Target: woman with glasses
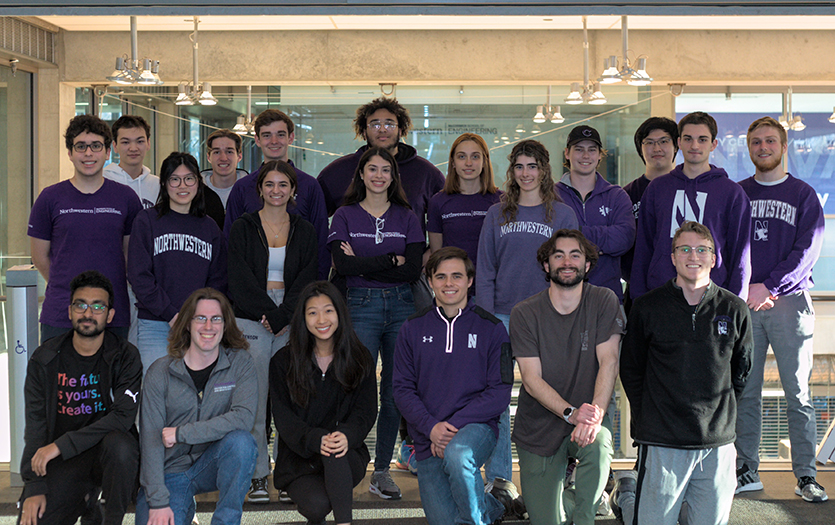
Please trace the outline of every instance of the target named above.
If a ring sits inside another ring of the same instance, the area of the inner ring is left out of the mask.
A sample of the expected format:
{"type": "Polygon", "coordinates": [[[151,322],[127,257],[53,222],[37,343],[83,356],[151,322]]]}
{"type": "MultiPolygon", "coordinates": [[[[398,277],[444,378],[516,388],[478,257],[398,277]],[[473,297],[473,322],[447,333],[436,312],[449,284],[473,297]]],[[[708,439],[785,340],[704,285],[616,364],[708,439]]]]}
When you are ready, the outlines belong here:
{"type": "Polygon", "coordinates": [[[317,278],[318,250],[317,234],[313,226],[296,214],[289,214],[286,208],[294,203],[293,197],[297,188],[297,176],[294,167],[283,161],[269,161],[261,167],[256,185],[263,204],[259,211],[245,214],[233,223],[229,237],[229,296],[233,303],[236,319],[250,346],[249,350],[254,359],[258,384],[258,401],[252,433],[258,448],[258,457],[248,497],[250,503],[269,503],[267,477],[271,471],[266,432],[269,360],[287,342],[289,326],[301,290],[317,278]]]}
{"type": "Polygon", "coordinates": [[[374,470],[369,490],[384,499],[400,499],[400,490],[390,476],[389,468],[400,423],[400,415],[393,400],[392,381],[395,341],[401,325],[416,310],[410,284],[419,278],[425,243],[421,227],[404,194],[396,161],[386,148],[371,147],[362,154],[342,205],[334,214],[328,239],[335,266],[340,274],[346,276],[348,306],[359,340],[369,349],[375,365],[379,354],[382,360],[380,387],[380,410],[378,419],[374,470]]]}
{"type": "Polygon", "coordinates": [[[205,188],[196,159],[188,153],[173,152],[163,161],[160,171],[160,192],[155,206],[139,213],[134,221],[129,243],[127,276],[137,300],[138,320],[138,344],[144,373],[154,361],[167,354],[169,330],[176,320],[179,310],[191,293],[200,288],[210,287],[225,293],[227,285],[227,262],[226,243],[218,226],[205,212],[204,192],[205,188]]]}
{"type": "Polygon", "coordinates": [[[364,441],[375,422],[377,411],[376,373],[371,357],[354,332],[345,301],[335,286],[325,280],[310,284],[302,291],[291,325],[290,342],[270,361],[270,394],[274,419],[278,433],[276,448],[276,468],[272,478],[277,489],[286,489],[301,514],[313,524],[325,523],[325,518],[332,509],[336,524],[349,524],[352,520],[352,491],[365,475],[370,456],[364,441]]]}

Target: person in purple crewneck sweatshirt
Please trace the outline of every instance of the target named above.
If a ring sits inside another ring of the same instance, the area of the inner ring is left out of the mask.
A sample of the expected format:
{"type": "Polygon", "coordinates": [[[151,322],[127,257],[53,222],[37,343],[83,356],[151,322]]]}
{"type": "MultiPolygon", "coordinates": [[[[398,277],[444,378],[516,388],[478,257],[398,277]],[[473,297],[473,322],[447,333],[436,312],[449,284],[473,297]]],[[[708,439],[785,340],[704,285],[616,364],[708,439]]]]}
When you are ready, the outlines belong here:
{"type": "Polygon", "coordinates": [[[628,196],[620,187],[605,180],[596,169],[606,155],[598,130],[584,125],[573,128],[569,134],[564,154],[567,171],[557,185],[561,198],[575,211],[583,235],[600,250],[598,263],[589,277],[589,282],[597,286],[603,286],[612,290],[622,303],[623,293],[620,278],[620,257],[634,245],[635,225],[628,196]]]}
{"type": "MultiPolygon", "coordinates": [[[[254,121],[255,141],[261,150],[264,162],[278,160],[288,163],[295,168],[298,183],[294,199],[296,204],[288,209],[289,213],[298,215],[313,225],[317,233],[319,252],[318,277],[326,280],[330,266],[330,257],[327,251],[326,242],[328,231],[328,217],[321,188],[315,178],[296,167],[288,157],[288,150],[295,138],[293,121],[283,112],[273,109],[262,111],[254,121]]],[[[245,213],[254,213],[262,209],[262,202],[256,185],[261,167],[250,174],[238,180],[234,185],[226,201],[226,212],[223,230],[228,239],[233,223],[245,213]]]]}
{"type": "Polygon", "coordinates": [[[814,189],[806,183],[785,172],[782,161],[787,149],[787,135],[785,129],[771,117],[763,117],[750,124],[747,137],[749,153],[756,170],[755,175],[739,183],[751,200],[753,222],[751,244],[752,273],[747,302],[751,311],[754,339],[753,369],[738,404],[736,428],[737,472],[737,493],[764,489],[758,474],[762,418],[762,388],[767,349],[771,345],[787,402],[786,413],[791,444],[792,470],[798,481],[795,492],[807,502],[821,502],[829,499],[824,489],[816,480],[816,420],[809,387],[813,357],[813,333],[816,316],[808,290],[813,286],[812,270],[820,254],[824,232],[824,217],[822,207],[814,189]]]}
{"type": "Polygon", "coordinates": [[[662,175],[650,183],[642,197],[630,285],[630,293],[634,299],[672,279],[676,275],[669,253],[669,243],[679,226],[685,221],[696,221],[708,227],[715,241],[716,263],[711,273],[712,282],[746,299],[751,269],[750,253],[751,211],[749,200],[742,188],[730,179],[724,170],[709,164],[710,154],[716,147],[717,124],[713,117],[703,112],[694,112],[683,117],[679,123],[679,145],[685,162],[666,175],[662,175]]]}
{"type": "Polygon", "coordinates": [[[105,161],[109,158],[112,139],[111,129],[98,117],[80,114],[71,120],[65,134],[65,144],[74,169],[74,176],[44,189],[35,201],[30,214],[28,232],[30,238],[32,261],[47,282],[41,317],[41,342],[71,330],[71,323],[67,316],[67,305],[70,301],[70,282],[74,276],[88,270],[98,270],[110,280],[114,289],[114,318],[107,328],[127,339],[130,322],[130,315],[125,266],[125,255],[134,218],[143,206],[134,191],[127,186],[104,178],[102,172],[105,161]]]}

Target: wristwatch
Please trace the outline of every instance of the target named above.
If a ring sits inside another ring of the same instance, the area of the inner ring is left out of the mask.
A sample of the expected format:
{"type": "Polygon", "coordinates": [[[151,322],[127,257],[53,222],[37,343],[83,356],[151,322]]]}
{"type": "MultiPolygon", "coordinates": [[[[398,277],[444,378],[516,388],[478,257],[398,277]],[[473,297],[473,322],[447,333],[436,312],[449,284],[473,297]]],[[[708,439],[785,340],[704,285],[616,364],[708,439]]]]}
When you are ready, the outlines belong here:
{"type": "Polygon", "coordinates": [[[569,406],[564,410],[563,414],[563,418],[567,423],[572,424],[569,419],[576,409],[575,407],[569,406]]]}

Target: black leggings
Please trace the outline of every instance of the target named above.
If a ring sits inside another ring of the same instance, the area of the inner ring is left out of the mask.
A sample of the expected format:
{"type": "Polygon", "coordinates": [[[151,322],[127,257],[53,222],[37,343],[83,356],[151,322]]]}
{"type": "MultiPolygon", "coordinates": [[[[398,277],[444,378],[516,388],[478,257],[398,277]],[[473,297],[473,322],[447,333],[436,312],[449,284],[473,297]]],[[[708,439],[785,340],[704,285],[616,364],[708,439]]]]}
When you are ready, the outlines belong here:
{"type": "Polygon", "coordinates": [[[332,508],[336,523],[347,523],[352,521],[352,496],[353,488],[358,485],[365,475],[366,471],[366,465],[359,453],[352,448],[342,458],[328,457],[322,457],[323,471],[313,474],[302,476],[291,482],[286,488],[288,494],[297,505],[299,513],[310,521],[316,523],[323,521],[332,508]]]}

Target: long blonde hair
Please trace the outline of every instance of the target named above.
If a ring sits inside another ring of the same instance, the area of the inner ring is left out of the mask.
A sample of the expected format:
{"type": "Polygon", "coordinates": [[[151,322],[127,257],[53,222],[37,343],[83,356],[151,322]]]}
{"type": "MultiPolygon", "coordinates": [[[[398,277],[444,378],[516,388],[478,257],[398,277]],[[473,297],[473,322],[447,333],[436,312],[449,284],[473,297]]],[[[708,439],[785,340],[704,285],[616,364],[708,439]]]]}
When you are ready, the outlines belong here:
{"type": "Polygon", "coordinates": [[[479,135],[472,133],[464,133],[455,139],[450,149],[448,165],[448,172],[443,190],[444,193],[448,195],[461,193],[459,177],[454,166],[454,158],[457,147],[462,143],[468,141],[474,142],[481,149],[483,160],[482,171],[480,175],[481,194],[495,194],[497,190],[494,180],[494,176],[488,146],[484,139],[479,135]]]}

